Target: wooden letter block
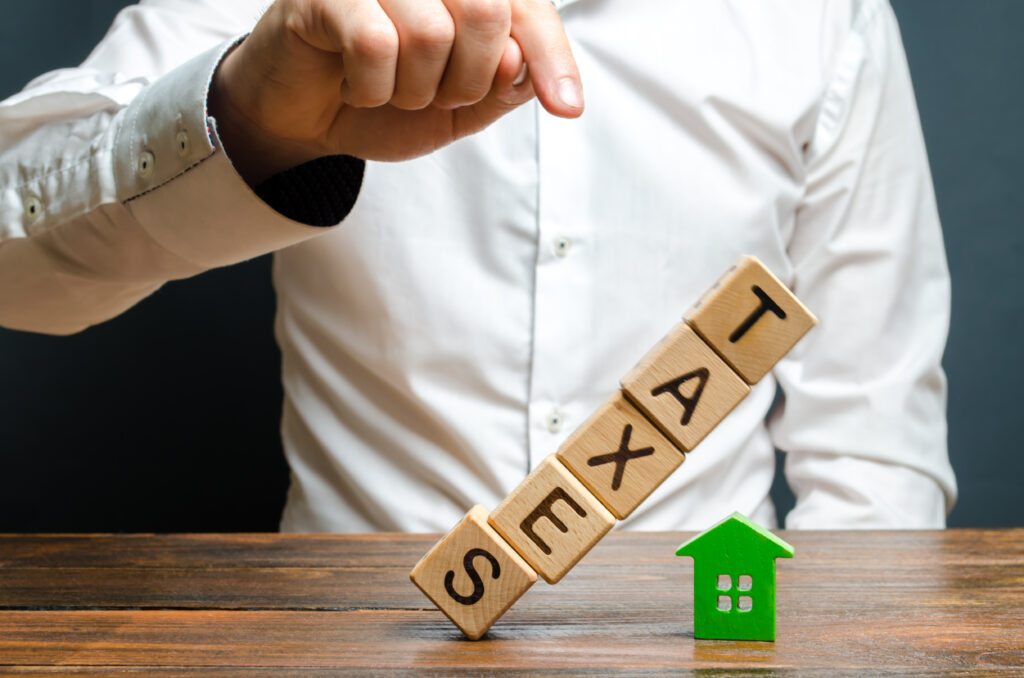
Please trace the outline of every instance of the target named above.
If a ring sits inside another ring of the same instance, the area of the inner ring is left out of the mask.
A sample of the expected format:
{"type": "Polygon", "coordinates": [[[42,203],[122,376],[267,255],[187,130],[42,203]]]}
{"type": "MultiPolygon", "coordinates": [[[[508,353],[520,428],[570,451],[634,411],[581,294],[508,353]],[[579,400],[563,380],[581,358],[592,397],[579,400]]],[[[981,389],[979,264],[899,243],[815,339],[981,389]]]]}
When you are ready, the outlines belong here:
{"type": "Polygon", "coordinates": [[[622,387],[628,398],[662,430],[679,447],[689,453],[749,392],[751,388],[684,322],[676,325],[664,339],[647,353],[638,365],[623,378],[622,387]]]}
{"type": "Polygon", "coordinates": [[[797,342],[818,320],[756,257],[745,255],[740,258],[686,314],[686,319],[703,338],[750,384],[758,382],[797,342]]]}
{"type": "Polygon", "coordinates": [[[567,439],[557,453],[558,459],[619,519],[624,519],[684,461],[684,455],[670,442],[618,391],[607,401],[567,439]]]}
{"type": "Polygon", "coordinates": [[[490,523],[550,585],[556,583],[614,526],[615,518],[552,454],[542,461],[512,493],[491,513],[490,523]]]}
{"type": "Polygon", "coordinates": [[[471,641],[480,638],[497,619],[524,593],[535,583],[537,576],[530,566],[490,527],[486,510],[478,504],[439,542],[415,566],[410,575],[412,581],[471,641]]]}

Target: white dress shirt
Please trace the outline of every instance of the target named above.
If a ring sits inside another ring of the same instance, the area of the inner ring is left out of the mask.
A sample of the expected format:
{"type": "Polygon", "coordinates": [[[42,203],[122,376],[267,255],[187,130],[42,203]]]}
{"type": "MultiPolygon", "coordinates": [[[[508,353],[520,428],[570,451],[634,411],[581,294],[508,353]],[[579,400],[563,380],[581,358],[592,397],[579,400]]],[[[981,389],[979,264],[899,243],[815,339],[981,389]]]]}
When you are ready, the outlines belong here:
{"type": "Polygon", "coordinates": [[[263,0],[154,0],[126,9],[82,67],[46,74],[0,105],[0,325],[56,333],[73,332],[121,312],[168,281],[275,250],[276,332],[282,350],[285,397],[282,434],[293,477],[281,529],[296,531],[447,531],[474,502],[492,508],[618,387],[618,381],[740,253],[755,254],[821,319],[816,327],[624,524],[639,529],[703,529],[736,509],[772,527],[773,447],[787,451],[786,474],[798,500],[789,527],[941,527],[957,491],[946,448],[945,381],[940,365],[949,317],[949,279],[931,181],[906,61],[893,13],[885,0],[742,0],[710,2],[667,0],[572,0],[558,3],[583,79],[587,110],[578,121],[553,118],[531,101],[478,134],[413,162],[368,164],[356,207],[340,226],[323,230],[291,221],[262,203],[235,173],[204,110],[209,80],[226,48],[258,19],[263,0]],[[784,394],[769,416],[778,383],[784,394]]]}

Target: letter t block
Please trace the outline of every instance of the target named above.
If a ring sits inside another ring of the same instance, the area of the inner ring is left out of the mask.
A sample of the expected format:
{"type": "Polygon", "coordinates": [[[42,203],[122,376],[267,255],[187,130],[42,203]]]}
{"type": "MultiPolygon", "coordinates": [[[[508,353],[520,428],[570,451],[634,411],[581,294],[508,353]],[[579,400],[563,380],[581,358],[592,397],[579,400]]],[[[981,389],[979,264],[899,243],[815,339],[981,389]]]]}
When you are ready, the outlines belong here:
{"type": "Polygon", "coordinates": [[[818,319],[755,257],[744,254],[686,314],[686,320],[709,345],[749,384],[756,384],[816,323],[818,319]]]}
{"type": "Polygon", "coordinates": [[[478,504],[439,542],[419,561],[410,574],[411,580],[471,640],[478,640],[499,617],[534,584],[538,576],[529,566],[487,523],[487,511],[478,504]]]}

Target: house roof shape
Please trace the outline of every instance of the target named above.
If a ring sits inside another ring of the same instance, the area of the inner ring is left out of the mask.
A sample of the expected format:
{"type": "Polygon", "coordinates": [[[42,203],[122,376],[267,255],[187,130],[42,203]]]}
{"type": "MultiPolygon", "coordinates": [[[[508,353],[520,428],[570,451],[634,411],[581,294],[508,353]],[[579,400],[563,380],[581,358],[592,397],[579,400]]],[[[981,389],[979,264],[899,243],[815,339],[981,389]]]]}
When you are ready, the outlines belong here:
{"type": "Polygon", "coordinates": [[[682,544],[676,551],[676,556],[705,557],[712,558],[726,551],[725,547],[743,545],[743,550],[752,549],[756,552],[749,554],[773,559],[781,557],[790,558],[794,557],[794,547],[740,513],[735,512],[708,529],[682,544]]]}

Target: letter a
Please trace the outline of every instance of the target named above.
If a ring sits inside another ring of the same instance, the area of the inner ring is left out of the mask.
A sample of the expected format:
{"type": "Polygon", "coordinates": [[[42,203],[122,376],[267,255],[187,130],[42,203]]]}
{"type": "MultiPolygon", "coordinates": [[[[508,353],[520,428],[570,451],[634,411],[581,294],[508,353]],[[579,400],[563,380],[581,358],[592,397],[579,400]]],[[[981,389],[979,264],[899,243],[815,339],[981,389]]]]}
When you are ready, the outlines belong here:
{"type": "Polygon", "coordinates": [[[652,395],[656,396],[670,392],[683,407],[684,411],[680,423],[684,426],[688,425],[708,380],[710,375],[710,370],[702,367],[687,373],[655,388],[651,391],[652,395]],[[692,395],[688,397],[680,393],[680,388],[684,383],[697,377],[700,381],[692,395]]]}

